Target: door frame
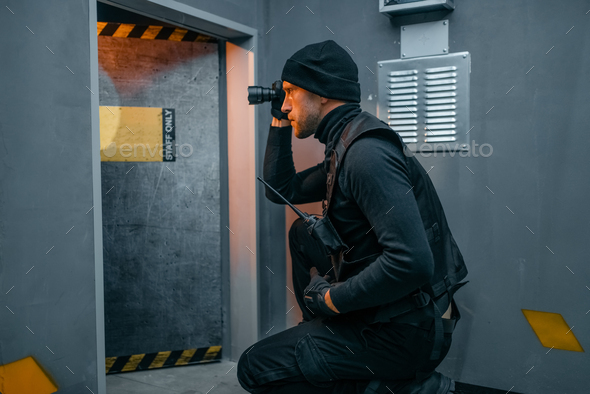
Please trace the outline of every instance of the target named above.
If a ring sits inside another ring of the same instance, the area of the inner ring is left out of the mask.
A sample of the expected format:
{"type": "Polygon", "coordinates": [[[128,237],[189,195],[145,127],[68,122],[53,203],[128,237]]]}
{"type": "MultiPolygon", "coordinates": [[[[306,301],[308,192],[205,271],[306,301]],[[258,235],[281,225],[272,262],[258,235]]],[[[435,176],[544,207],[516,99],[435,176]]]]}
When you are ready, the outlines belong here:
{"type": "MultiPolygon", "coordinates": [[[[259,231],[258,216],[258,199],[255,182],[257,157],[259,156],[256,130],[258,123],[258,111],[245,100],[246,85],[257,84],[258,52],[258,30],[173,0],[97,0],[103,3],[217,38],[219,42],[220,65],[219,92],[220,164],[220,207],[222,302],[222,349],[230,350],[222,353],[222,358],[237,361],[242,353],[258,339],[259,312],[258,304],[258,254],[256,250],[259,231]],[[227,70],[229,61],[232,67],[239,71],[229,75],[227,70]],[[238,145],[245,143],[249,149],[242,149],[236,154],[238,145]],[[230,178],[234,187],[230,188],[230,178]],[[230,105],[231,115],[227,112],[230,105]],[[236,186],[234,180],[240,180],[236,186]]],[[[95,251],[95,260],[97,284],[97,315],[98,365],[104,364],[104,296],[103,287],[102,224],[100,164],[99,103],[96,94],[92,99],[93,183],[94,187],[95,251]]],[[[90,0],[91,84],[98,91],[98,65],[96,31],[96,2],[90,0]]]]}

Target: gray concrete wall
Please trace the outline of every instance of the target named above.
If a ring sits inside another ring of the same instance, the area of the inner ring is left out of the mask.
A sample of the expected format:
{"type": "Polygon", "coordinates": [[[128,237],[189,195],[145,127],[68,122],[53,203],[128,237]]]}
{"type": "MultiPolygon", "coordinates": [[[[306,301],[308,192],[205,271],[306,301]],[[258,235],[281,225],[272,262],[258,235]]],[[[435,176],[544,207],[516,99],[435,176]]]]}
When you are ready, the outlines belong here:
{"type": "MultiPolygon", "coordinates": [[[[446,18],[450,20],[450,52],[469,51],[472,56],[471,93],[471,138],[476,144],[490,143],[493,147],[492,157],[419,157],[425,168],[434,167],[429,174],[437,187],[451,227],[470,269],[469,284],[456,297],[463,313],[450,354],[439,370],[463,382],[528,393],[580,393],[587,382],[584,372],[590,367],[588,354],[544,348],[521,313],[522,308],[562,314],[583,347],[590,348],[587,280],[590,272],[585,260],[589,252],[589,215],[586,197],[589,193],[586,148],[590,138],[587,130],[590,117],[585,103],[590,102],[590,34],[588,28],[588,2],[580,0],[561,2],[546,0],[456,1],[456,11],[391,20],[378,13],[378,2],[316,1],[304,4],[281,1],[266,1],[263,33],[260,45],[269,55],[260,70],[261,85],[278,78],[285,60],[297,50],[310,43],[331,39],[350,49],[359,69],[363,109],[375,114],[377,87],[375,74],[377,60],[400,59],[400,25],[446,18]]],[[[270,115],[263,111],[260,120],[261,143],[265,143],[270,115]]],[[[267,238],[269,243],[283,242],[285,234],[276,232],[267,238]]],[[[297,169],[302,170],[320,161],[313,155],[297,169]]],[[[302,142],[293,138],[295,155],[304,153],[302,142]]],[[[282,209],[273,213],[284,217],[282,209]]]]}
{"type": "Polygon", "coordinates": [[[103,198],[105,283],[106,357],[221,345],[221,283],[219,139],[218,98],[219,63],[216,43],[184,42],[108,37],[99,37],[100,105],[107,106],[161,107],[176,109],[176,144],[185,148],[180,150],[175,162],[102,162],[102,184],[104,193],[115,187],[103,198]]]}
{"type": "Polygon", "coordinates": [[[181,0],[179,2],[209,13],[252,27],[256,26],[260,18],[260,10],[259,8],[260,0],[218,0],[214,1],[206,0],[181,0]]]}
{"type": "Polygon", "coordinates": [[[98,95],[91,71],[92,57],[92,29],[96,28],[89,13],[96,13],[94,4],[86,2],[32,1],[4,1],[0,16],[0,46],[4,54],[0,57],[0,151],[0,290],[2,306],[0,332],[0,366],[32,355],[59,386],[59,393],[78,394],[84,392],[104,393],[104,364],[97,364],[97,360],[104,360],[102,337],[102,298],[100,294],[102,288],[100,242],[100,185],[95,171],[99,166],[97,118],[97,111],[91,111],[91,104],[98,104],[93,95],[98,95]]]}

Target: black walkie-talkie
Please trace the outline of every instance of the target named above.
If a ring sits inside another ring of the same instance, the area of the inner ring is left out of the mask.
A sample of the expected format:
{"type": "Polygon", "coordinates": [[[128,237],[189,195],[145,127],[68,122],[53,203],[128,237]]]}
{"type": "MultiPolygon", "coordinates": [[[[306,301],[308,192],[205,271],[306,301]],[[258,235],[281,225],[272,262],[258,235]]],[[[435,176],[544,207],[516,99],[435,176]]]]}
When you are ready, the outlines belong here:
{"type": "Polygon", "coordinates": [[[259,177],[256,178],[261,182],[278,196],[296,212],[298,216],[302,218],[306,224],[308,232],[317,240],[323,243],[330,255],[336,255],[343,251],[348,249],[348,246],[343,242],[327,216],[318,219],[315,215],[313,215],[303,212],[294,206],[278,192],[267,183],[259,177]]]}

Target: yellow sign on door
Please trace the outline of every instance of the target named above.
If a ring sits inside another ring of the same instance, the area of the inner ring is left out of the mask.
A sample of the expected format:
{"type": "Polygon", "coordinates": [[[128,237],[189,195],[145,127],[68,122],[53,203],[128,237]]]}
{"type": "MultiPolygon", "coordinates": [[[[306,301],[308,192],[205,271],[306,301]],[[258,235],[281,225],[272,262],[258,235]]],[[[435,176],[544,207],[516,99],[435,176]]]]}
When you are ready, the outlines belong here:
{"type": "Polygon", "coordinates": [[[175,161],[175,116],[174,109],[164,108],[134,107],[100,106],[100,131],[101,161],[118,161],[151,162],[175,161]]]}

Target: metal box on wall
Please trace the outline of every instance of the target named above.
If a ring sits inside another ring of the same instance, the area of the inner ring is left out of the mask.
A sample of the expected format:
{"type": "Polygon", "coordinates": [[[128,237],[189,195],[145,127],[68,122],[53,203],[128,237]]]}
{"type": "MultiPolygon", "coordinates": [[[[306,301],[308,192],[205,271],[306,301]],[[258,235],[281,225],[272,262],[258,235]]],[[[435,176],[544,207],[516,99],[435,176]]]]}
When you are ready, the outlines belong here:
{"type": "Polygon", "coordinates": [[[469,146],[468,134],[469,128],[470,90],[470,68],[471,61],[469,51],[446,55],[384,61],[378,62],[378,101],[377,116],[399,134],[410,149],[415,152],[468,150],[469,146]]]}
{"type": "Polygon", "coordinates": [[[379,11],[389,17],[408,14],[441,10],[455,10],[454,0],[379,0],[379,11]]]}

